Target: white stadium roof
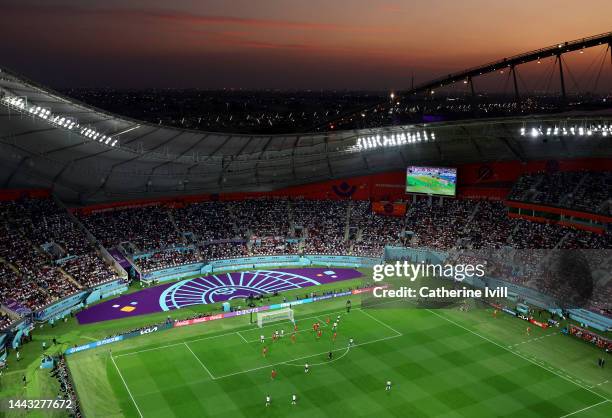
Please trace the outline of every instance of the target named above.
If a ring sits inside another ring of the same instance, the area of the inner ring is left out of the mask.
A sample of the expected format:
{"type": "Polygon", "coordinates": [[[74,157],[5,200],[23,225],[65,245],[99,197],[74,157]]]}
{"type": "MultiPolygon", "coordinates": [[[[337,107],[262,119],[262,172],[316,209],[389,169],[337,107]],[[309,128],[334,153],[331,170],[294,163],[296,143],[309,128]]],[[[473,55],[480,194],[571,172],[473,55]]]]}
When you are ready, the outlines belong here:
{"type": "Polygon", "coordinates": [[[184,130],[152,124],[108,113],[76,101],[5,70],[0,70],[0,188],[51,188],[65,200],[75,203],[87,203],[192,193],[213,193],[235,191],[261,191],[326,180],[400,169],[410,164],[452,165],[471,162],[612,156],[612,116],[597,114],[567,114],[541,117],[486,119],[310,134],[274,135],[244,135],[184,130]]]}

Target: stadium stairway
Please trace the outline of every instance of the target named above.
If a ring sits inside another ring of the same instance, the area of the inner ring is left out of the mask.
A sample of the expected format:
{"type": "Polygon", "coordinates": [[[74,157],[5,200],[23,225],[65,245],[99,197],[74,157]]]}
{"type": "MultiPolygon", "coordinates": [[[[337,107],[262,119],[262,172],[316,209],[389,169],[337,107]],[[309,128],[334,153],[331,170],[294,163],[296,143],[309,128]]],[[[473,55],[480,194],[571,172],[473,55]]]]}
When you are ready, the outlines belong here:
{"type": "Polygon", "coordinates": [[[71,282],[79,289],[83,289],[84,286],[79,282],[71,275],[67,272],[61,267],[57,267],[58,271],[63,274],[64,277],[71,282]]]}

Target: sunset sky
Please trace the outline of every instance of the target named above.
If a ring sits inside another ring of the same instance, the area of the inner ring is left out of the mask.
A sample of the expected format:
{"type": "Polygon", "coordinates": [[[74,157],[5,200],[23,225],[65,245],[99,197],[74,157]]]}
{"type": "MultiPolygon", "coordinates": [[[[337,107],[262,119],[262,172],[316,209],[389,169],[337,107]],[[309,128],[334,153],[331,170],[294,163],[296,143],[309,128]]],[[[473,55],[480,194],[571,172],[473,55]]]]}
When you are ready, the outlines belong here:
{"type": "Polygon", "coordinates": [[[343,0],[274,1],[270,0],[104,0],[2,0],[0,7],[0,65],[52,86],[252,88],[311,88],[390,89],[409,86],[411,73],[420,81],[517,53],[612,30],[612,0],[517,0],[501,1],[479,0],[423,0],[401,1],[343,0]]]}

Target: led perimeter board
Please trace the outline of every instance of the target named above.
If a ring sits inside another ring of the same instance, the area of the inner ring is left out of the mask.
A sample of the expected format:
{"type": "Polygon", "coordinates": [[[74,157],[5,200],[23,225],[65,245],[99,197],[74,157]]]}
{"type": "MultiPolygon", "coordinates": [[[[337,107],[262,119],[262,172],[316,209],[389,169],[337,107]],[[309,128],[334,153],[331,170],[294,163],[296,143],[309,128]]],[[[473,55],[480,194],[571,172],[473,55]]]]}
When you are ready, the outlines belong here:
{"type": "Polygon", "coordinates": [[[419,193],[435,195],[451,196],[455,196],[456,190],[457,170],[454,168],[408,166],[406,173],[406,193],[419,193]]]}

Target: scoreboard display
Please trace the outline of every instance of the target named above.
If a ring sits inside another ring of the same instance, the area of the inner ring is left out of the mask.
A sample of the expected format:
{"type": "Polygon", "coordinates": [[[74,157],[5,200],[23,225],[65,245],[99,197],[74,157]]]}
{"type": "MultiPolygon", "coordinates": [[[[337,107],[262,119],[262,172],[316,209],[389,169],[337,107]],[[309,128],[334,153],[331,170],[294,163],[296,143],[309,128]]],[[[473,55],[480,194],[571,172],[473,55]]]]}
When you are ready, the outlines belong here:
{"type": "Polygon", "coordinates": [[[451,196],[456,196],[456,188],[457,172],[456,168],[431,167],[413,166],[408,166],[406,174],[406,193],[418,193],[434,195],[451,196]]]}

